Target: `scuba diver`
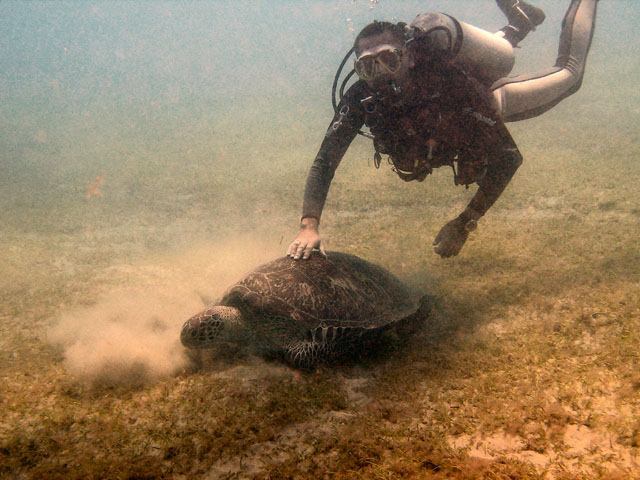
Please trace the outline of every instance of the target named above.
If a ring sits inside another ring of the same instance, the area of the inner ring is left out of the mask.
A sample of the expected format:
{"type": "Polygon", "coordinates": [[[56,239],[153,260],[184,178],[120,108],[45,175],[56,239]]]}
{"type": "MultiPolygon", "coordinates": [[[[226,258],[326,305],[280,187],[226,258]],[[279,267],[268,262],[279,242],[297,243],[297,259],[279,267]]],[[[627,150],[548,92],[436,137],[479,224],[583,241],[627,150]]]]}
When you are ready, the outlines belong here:
{"type": "Polygon", "coordinates": [[[325,253],[318,229],[322,211],[334,173],[350,144],[358,133],[371,138],[375,149],[374,164],[379,168],[382,156],[387,154],[395,172],[404,181],[423,181],[436,167],[452,166],[455,185],[478,184],[478,189],[463,212],[443,226],[433,242],[435,252],[442,257],[450,257],[458,254],[479,220],[501,195],[522,162],[522,156],[504,123],[538,116],[580,89],[594,28],[598,0],[571,0],[563,21],[557,60],[554,67],[538,73],[507,77],[514,64],[514,48],[546,18],[542,10],[521,0],[495,0],[509,23],[495,35],[440,13],[420,14],[411,24],[374,21],[361,31],[337,72],[333,86],[334,117],[309,172],[305,189],[300,232],[288,249],[287,255],[295,259],[307,259],[316,248],[325,253]],[[348,74],[339,89],[340,101],[336,104],[336,90],[341,71],[351,53],[355,53],[354,71],[348,74]],[[355,71],[359,79],[344,92],[345,86],[355,71]],[[364,124],[371,133],[361,131],[364,124]]]}

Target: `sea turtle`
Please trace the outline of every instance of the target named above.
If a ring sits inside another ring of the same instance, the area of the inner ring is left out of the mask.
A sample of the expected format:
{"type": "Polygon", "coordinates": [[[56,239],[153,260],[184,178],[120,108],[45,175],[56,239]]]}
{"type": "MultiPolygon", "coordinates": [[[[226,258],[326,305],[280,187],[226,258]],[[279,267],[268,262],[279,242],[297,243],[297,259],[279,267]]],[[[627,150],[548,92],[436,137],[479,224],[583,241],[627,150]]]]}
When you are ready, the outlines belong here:
{"type": "Polygon", "coordinates": [[[181,335],[182,345],[192,349],[207,349],[224,342],[246,343],[257,347],[261,353],[285,357],[285,361],[297,367],[308,368],[358,350],[390,328],[414,325],[427,317],[431,309],[431,297],[425,295],[418,303],[400,280],[384,269],[353,255],[337,252],[328,252],[326,257],[315,251],[309,260],[294,260],[288,257],[280,258],[257,268],[228,289],[221,299],[185,322],[181,335]]]}

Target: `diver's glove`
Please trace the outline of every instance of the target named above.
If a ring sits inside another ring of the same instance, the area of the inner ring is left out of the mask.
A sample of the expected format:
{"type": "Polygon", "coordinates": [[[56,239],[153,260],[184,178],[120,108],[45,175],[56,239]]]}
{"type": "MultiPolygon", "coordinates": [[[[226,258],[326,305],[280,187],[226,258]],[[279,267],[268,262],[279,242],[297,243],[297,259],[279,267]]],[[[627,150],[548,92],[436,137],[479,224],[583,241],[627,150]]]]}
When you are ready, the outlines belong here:
{"type": "Polygon", "coordinates": [[[468,237],[469,233],[477,228],[477,221],[481,215],[469,208],[468,208],[455,219],[444,225],[436,237],[433,243],[435,253],[439,254],[441,257],[446,258],[457,255],[462,248],[468,237]]]}

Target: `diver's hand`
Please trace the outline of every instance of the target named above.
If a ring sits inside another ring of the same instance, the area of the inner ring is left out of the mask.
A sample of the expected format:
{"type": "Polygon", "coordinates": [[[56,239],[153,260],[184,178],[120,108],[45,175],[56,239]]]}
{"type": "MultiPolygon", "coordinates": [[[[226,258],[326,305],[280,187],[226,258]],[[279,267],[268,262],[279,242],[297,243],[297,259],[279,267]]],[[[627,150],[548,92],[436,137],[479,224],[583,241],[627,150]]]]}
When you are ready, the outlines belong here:
{"type": "Polygon", "coordinates": [[[435,253],[439,254],[441,257],[446,258],[457,255],[459,253],[467,239],[469,234],[475,227],[475,223],[469,223],[476,221],[465,218],[462,215],[444,225],[436,237],[433,243],[435,253]]]}
{"type": "Polygon", "coordinates": [[[301,226],[301,231],[289,247],[286,255],[296,260],[301,258],[305,260],[309,258],[314,248],[318,248],[322,254],[326,256],[326,252],[322,241],[318,232],[318,220],[314,218],[309,217],[302,219],[301,226]]]}

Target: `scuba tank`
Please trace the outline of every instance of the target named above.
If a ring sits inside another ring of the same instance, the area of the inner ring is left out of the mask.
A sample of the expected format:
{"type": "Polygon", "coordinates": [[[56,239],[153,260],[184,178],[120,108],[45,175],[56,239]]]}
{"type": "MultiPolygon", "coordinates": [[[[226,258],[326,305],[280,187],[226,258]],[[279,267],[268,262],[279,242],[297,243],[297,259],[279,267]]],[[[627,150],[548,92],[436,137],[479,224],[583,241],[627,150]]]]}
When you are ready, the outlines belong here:
{"type": "Polygon", "coordinates": [[[488,86],[497,80],[506,76],[511,72],[515,59],[512,45],[504,38],[460,21],[448,15],[440,13],[428,13],[418,15],[410,25],[407,32],[407,44],[415,42],[413,49],[418,57],[422,54],[437,53],[446,53],[449,57],[451,64],[469,72],[473,76],[488,86]]]}

